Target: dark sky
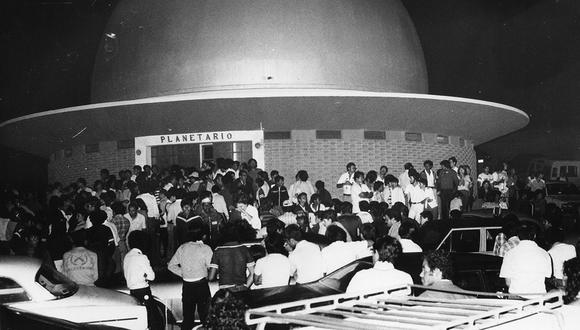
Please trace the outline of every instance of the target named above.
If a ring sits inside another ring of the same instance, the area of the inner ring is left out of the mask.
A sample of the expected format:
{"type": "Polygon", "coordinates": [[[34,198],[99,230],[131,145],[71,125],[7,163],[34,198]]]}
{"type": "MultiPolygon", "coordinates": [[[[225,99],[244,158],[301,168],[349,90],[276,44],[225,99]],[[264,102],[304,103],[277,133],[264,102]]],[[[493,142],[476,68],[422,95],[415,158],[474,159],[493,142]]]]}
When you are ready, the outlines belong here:
{"type": "MultiPolygon", "coordinates": [[[[580,118],[580,0],[407,0],[403,1],[415,23],[424,50],[429,76],[430,93],[473,98],[503,103],[525,110],[531,117],[530,125],[522,130],[477,147],[478,155],[486,154],[496,159],[511,159],[521,153],[535,153],[559,159],[580,159],[580,131],[577,127],[580,118]]],[[[20,0],[16,1],[0,1],[0,59],[2,64],[0,68],[0,121],[24,114],[89,103],[90,82],[94,57],[106,21],[118,0],[20,0]]]]}

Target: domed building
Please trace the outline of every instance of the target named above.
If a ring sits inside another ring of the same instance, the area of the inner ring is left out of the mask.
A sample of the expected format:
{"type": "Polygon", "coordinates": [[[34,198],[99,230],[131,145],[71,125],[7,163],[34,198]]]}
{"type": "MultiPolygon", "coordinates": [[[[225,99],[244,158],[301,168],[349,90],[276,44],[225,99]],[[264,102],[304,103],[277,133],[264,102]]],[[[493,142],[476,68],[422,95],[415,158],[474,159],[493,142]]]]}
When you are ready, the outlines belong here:
{"type": "Polygon", "coordinates": [[[199,166],[203,160],[225,157],[243,161],[254,157],[265,170],[276,169],[290,181],[299,169],[307,169],[312,178],[325,180],[330,188],[351,160],[364,172],[385,165],[398,174],[407,160],[419,166],[425,159],[440,160],[455,155],[460,163],[475,166],[474,146],[524,127],[530,121],[526,113],[510,106],[478,100],[428,94],[427,69],[418,37],[407,11],[398,0],[329,0],[307,1],[270,0],[238,1],[214,0],[177,1],[125,0],[119,3],[104,32],[94,67],[91,104],[42,112],[13,119],[0,124],[0,140],[7,145],[16,145],[23,150],[49,158],[49,181],[71,182],[80,177],[96,180],[100,168],[107,168],[113,172],[140,164],[199,166]]]}

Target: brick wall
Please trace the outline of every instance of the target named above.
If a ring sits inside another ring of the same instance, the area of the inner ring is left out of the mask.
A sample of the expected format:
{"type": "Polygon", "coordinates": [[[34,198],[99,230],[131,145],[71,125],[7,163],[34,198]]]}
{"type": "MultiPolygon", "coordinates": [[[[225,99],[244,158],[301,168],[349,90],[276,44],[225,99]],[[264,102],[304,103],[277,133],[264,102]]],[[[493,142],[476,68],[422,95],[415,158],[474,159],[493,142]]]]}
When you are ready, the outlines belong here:
{"type": "Polygon", "coordinates": [[[117,149],[117,141],[105,141],[99,143],[99,152],[90,153],[86,153],[85,145],[72,146],[72,152],[69,156],[62,150],[51,156],[48,166],[48,179],[49,183],[58,181],[66,185],[76,180],[83,176],[91,186],[95,180],[100,178],[99,174],[101,169],[108,168],[111,174],[116,174],[122,169],[131,169],[135,162],[134,148],[122,149],[117,149]]]}
{"type": "MultiPolygon", "coordinates": [[[[412,162],[417,168],[421,168],[424,160],[431,159],[437,169],[439,161],[455,156],[461,164],[468,164],[472,169],[476,169],[476,157],[471,141],[465,141],[465,146],[460,146],[459,137],[449,137],[449,144],[437,144],[435,134],[424,133],[422,142],[407,142],[403,132],[386,131],[386,139],[380,140],[364,139],[364,130],[342,130],[342,139],[316,139],[316,132],[312,130],[296,130],[291,133],[292,138],[283,140],[266,140],[264,144],[265,152],[266,171],[277,170],[285,177],[287,186],[293,183],[295,174],[301,169],[307,170],[313,185],[316,180],[323,180],[333,196],[339,196],[343,193],[336,187],[336,182],[348,162],[355,162],[360,170],[366,172],[373,169],[378,171],[381,165],[386,165],[391,173],[398,176],[402,170],[405,162],[412,162]]],[[[99,142],[99,152],[86,153],[84,145],[72,147],[72,155],[67,157],[62,149],[57,155],[53,155],[48,166],[49,182],[59,181],[65,184],[75,181],[78,177],[84,177],[91,184],[98,179],[100,169],[106,168],[116,175],[120,169],[131,169],[135,161],[134,149],[118,149],[115,141],[99,142]]]]}
{"type": "Polygon", "coordinates": [[[363,131],[342,131],[342,139],[315,139],[315,131],[292,131],[292,140],[266,140],[264,144],[265,150],[267,171],[276,169],[285,177],[286,187],[291,185],[298,170],[303,169],[307,170],[312,183],[318,180],[323,180],[333,197],[342,195],[342,191],[336,188],[336,182],[341,174],[345,171],[345,165],[349,162],[355,162],[359,170],[366,172],[370,170],[378,171],[381,165],[386,165],[389,169],[389,173],[397,176],[402,172],[404,163],[411,162],[417,168],[421,168],[424,160],[431,159],[437,169],[441,160],[454,156],[458,159],[458,164],[466,164],[475,170],[476,160],[475,152],[471,143],[467,140],[462,148],[459,144],[459,137],[449,137],[449,144],[436,144],[435,134],[423,134],[423,142],[409,142],[404,140],[404,132],[386,132],[386,140],[368,140],[364,139],[363,131]]]}

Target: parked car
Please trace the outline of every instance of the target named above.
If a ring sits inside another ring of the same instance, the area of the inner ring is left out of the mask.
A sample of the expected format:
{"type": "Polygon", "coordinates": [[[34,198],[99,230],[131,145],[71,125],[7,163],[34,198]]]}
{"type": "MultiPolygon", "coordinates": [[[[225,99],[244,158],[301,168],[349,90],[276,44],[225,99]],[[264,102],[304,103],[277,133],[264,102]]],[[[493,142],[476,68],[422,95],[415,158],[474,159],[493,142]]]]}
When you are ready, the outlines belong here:
{"type": "Polygon", "coordinates": [[[481,209],[463,213],[461,220],[449,221],[446,228],[446,232],[436,249],[443,249],[456,252],[465,252],[489,254],[493,254],[495,238],[501,230],[505,218],[510,214],[517,216],[519,220],[533,224],[537,227],[541,234],[537,236],[541,238],[542,226],[538,221],[523,213],[513,212],[506,210],[481,209]]]}
{"type": "Polygon", "coordinates": [[[10,308],[10,310],[79,323],[91,325],[104,325],[129,329],[147,329],[147,313],[145,307],[139,304],[136,299],[128,295],[108,289],[78,285],[51,267],[36,259],[18,256],[0,256],[0,305],[10,308]]]}
{"type": "MultiPolygon", "coordinates": [[[[350,263],[316,281],[308,283],[235,292],[235,296],[240,298],[251,308],[337,294],[346,292],[349,283],[356,272],[373,267],[372,258],[368,257],[350,263]]],[[[502,258],[483,254],[477,255],[466,253],[451,253],[455,271],[454,283],[467,290],[491,292],[504,291],[506,287],[504,281],[499,276],[502,258]]],[[[182,321],[182,312],[181,297],[182,281],[177,277],[172,277],[167,274],[160,274],[159,280],[150,283],[154,296],[167,307],[168,311],[172,314],[169,318],[178,323],[182,321]]],[[[394,266],[411,274],[416,284],[422,284],[419,276],[422,266],[423,253],[409,253],[401,256],[394,266]]],[[[216,282],[210,282],[210,290],[212,295],[217,292],[218,286],[216,282]]]]}
{"type": "Polygon", "coordinates": [[[124,329],[105,325],[95,324],[77,323],[61,319],[33,313],[6,305],[0,305],[0,329],[7,330],[35,329],[50,330],[109,330],[124,329]]]}
{"type": "Polygon", "coordinates": [[[556,181],[557,182],[546,182],[546,202],[549,204],[553,204],[562,210],[564,214],[572,217],[577,218],[580,213],[580,190],[572,183],[556,181]]]}

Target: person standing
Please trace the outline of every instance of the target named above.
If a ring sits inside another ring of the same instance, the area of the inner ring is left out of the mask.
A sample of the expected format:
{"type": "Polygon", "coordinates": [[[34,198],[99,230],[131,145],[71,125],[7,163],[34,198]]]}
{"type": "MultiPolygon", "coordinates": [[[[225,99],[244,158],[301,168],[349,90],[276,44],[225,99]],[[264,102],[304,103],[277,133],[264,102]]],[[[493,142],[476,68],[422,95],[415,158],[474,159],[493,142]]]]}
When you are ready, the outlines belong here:
{"type": "Polygon", "coordinates": [[[86,237],[84,231],[77,231],[70,236],[72,236],[73,246],[72,250],[65,252],[63,256],[63,274],[65,275],[76,283],[81,285],[94,286],[94,282],[98,280],[98,258],[96,253],[85,248],[86,242],[86,237]]]}
{"type": "Polygon", "coordinates": [[[450,203],[456,194],[459,183],[459,179],[457,173],[451,169],[450,161],[446,160],[440,161],[441,169],[439,173],[438,184],[438,188],[441,200],[440,211],[441,209],[441,218],[446,220],[449,219],[450,203]]]}
{"type": "Polygon", "coordinates": [[[185,235],[185,243],[179,247],[170,261],[167,266],[169,271],[181,277],[183,281],[182,292],[182,304],[183,316],[182,329],[191,329],[194,324],[196,308],[202,324],[206,323],[211,297],[208,280],[208,271],[213,254],[211,248],[203,242],[205,235],[203,226],[199,225],[194,225],[185,235]]]}
{"type": "Polygon", "coordinates": [[[372,192],[364,182],[364,173],[360,171],[356,171],[354,175],[354,182],[351,187],[352,211],[353,214],[357,214],[360,210],[359,202],[364,201],[370,202],[370,200],[373,196],[372,192]]]}
{"type": "Polygon", "coordinates": [[[534,240],[536,236],[536,230],[533,225],[521,224],[518,230],[519,244],[505,254],[500,271],[500,277],[505,278],[509,288],[509,292],[515,294],[528,294],[537,295],[546,293],[545,279],[550,277],[552,273],[552,265],[550,255],[545,250],[538,246],[534,240]]]}
{"type": "Polygon", "coordinates": [[[343,201],[351,201],[351,187],[354,183],[354,174],[357,170],[355,163],[351,162],[346,165],[347,171],[340,176],[337,182],[336,187],[343,190],[343,201]]]}
{"type": "Polygon", "coordinates": [[[155,319],[154,315],[155,305],[149,284],[149,281],[155,280],[155,274],[152,268],[148,257],[143,252],[146,248],[148,239],[147,234],[143,231],[132,231],[128,237],[128,242],[130,250],[125,257],[123,261],[123,272],[130,294],[146,307],[147,311],[149,329],[157,329],[159,325],[155,324],[155,319]]]}
{"type": "Polygon", "coordinates": [[[404,171],[400,174],[398,178],[399,184],[404,191],[406,187],[406,186],[410,184],[410,177],[409,171],[415,168],[413,166],[411,163],[405,163],[404,166],[404,171]]]}

